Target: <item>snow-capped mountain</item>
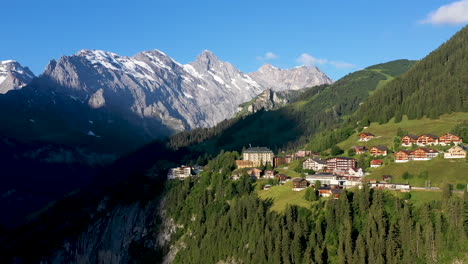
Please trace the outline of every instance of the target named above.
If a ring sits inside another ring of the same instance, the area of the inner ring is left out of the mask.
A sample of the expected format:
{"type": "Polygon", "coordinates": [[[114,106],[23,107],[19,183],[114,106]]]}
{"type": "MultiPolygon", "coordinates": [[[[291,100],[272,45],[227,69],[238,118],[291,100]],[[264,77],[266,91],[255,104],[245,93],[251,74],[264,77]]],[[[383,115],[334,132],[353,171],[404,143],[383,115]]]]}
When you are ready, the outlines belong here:
{"type": "Polygon", "coordinates": [[[26,85],[30,83],[35,76],[30,70],[29,68],[21,66],[18,62],[10,60],[5,61],[0,61],[0,94],[4,94],[10,90],[20,89],[26,85]]]}
{"type": "MultiPolygon", "coordinates": [[[[1,111],[0,120],[4,126],[0,127],[0,135],[31,139],[50,140],[54,143],[75,144],[87,141],[92,148],[107,145],[113,147],[124,146],[128,149],[133,149],[155,138],[171,135],[175,132],[201,127],[209,127],[234,116],[238,110],[239,105],[250,100],[268,88],[264,83],[268,78],[262,71],[257,74],[244,74],[229,63],[219,60],[212,52],[205,50],[192,62],[184,65],[177,62],[159,50],[145,51],[130,57],[99,50],[82,50],[73,55],[61,57],[58,61],[52,60],[41,75],[33,80],[27,79],[31,83],[22,89],[0,96],[1,111]],[[9,113],[15,113],[14,119],[9,113]]],[[[318,70],[307,67],[294,69],[300,73],[281,76],[279,80],[288,84],[274,84],[283,89],[287,87],[294,89],[331,82],[327,77],[314,82],[309,81],[317,77],[307,75],[307,71],[315,74],[318,70]],[[308,80],[300,83],[301,76],[308,80]]],[[[32,79],[33,75],[24,68],[23,72],[32,79]]]]}
{"type": "Polygon", "coordinates": [[[275,91],[296,90],[323,84],[330,84],[334,81],[322,72],[315,66],[301,66],[289,69],[279,69],[269,64],[265,64],[257,70],[257,71],[249,74],[250,77],[263,87],[270,88],[275,91]]]}
{"type": "Polygon", "coordinates": [[[52,61],[40,77],[65,88],[80,100],[85,101],[93,108],[108,107],[125,112],[129,111],[133,114],[142,117],[159,119],[166,125],[178,131],[200,127],[208,127],[234,115],[239,104],[249,100],[264,90],[261,86],[229,63],[220,61],[211,51],[203,51],[194,62],[184,65],[178,63],[163,53],[157,50],[141,52],[132,57],[120,56],[114,53],[95,50],[82,50],[75,55],[62,57],[58,62],[52,61]]]}

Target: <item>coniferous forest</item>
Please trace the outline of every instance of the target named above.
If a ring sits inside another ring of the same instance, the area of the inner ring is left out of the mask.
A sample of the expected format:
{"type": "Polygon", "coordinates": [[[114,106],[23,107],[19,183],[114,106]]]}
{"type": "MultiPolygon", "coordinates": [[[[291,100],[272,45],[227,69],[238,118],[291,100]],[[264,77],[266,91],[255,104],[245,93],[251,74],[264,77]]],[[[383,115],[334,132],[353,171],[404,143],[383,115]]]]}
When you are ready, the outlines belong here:
{"type": "Polygon", "coordinates": [[[430,54],[401,76],[397,78],[381,89],[375,92],[359,110],[358,115],[364,122],[376,122],[385,123],[395,116],[395,121],[399,122],[403,115],[407,115],[410,119],[416,119],[425,116],[432,118],[436,118],[445,113],[458,112],[464,112],[468,111],[468,89],[466,89],[468,82],[468,77],[466,73],[468,70],[468,46],[466,45],[468,38],[468,27],[464,27],[448,41],[430,54]]]}
{"type": "Polygon", "coordinates": [[[167,188],[167,199],[164,207],[179,227],[173,238],[178,251],[175,263],[384,263],[445,263],[455,256],[463,256],[468,228],[466,203],[462,198],[451,195],[450,189],[445,188],[442,201],[434,201],[417,205],[409,204],[407,200],[398,198],[389,192],[370,189],[366,187],[343,192],[339,199],[321,199],[310,204],[310,208],[290,206],[282,214],[269,210],[272,201],[259,199],[255,192],[255,185],[250,178],[245,176],[235,182],[229,179],[237,153],[224,152],[208,163],[199,179],[170,182],[167,188]]]}

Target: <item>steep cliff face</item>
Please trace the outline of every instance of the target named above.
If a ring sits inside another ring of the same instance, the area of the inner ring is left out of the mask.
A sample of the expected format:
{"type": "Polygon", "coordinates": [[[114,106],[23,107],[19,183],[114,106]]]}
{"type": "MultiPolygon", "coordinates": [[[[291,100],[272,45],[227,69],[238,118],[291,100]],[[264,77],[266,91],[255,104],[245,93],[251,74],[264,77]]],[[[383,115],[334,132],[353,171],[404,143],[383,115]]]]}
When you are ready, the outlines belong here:
{"type": "Polygon", "coordinates": [[[334,82],[332,80],[315,66],[301,66],[289,69],[280,69],[266,63],[255,72],[249,74],[250,77],[263,87],[271,89],[275,91],[298,90],[308,87],[311,87],[324,84],[330,84],[334,82]]]}
{"type": "MultiPolygon", "coordinates": [[[[110,263],[129,263],[132,258],[137,257],[141,257],[145,253],[155,258],[159,248],[167,243],[167,239],[158,239],[158,235],[161,236],[165,234],[157,232],[156,219],[161,216],[158,213],[159,201],[155,200],[147,203],[137,202],[125,205],[121,204],[110,209],[105,208],[107,200],[103,200],[97,209],[98,213],[105,212],[100,216],[81,233],[76,239],[64,241],[62,247],[54,252],[51,256],[42,258],[41,263],[110,263]]],[[[170,237],[170,235],[166,230],[166,236],[170,237]]]]}
{"type": "Polygon", "coordinates": [[[243,116],[241,115],[251,114],[263,110],[267,111],[276,109],[282,107],[288,103],[303,92],[302,90],[292,90],[282,91],[276,92],[271,89],[268,89],[263,92],[250,101],[240,105],[238,111],[237,116],[243,116]]]}

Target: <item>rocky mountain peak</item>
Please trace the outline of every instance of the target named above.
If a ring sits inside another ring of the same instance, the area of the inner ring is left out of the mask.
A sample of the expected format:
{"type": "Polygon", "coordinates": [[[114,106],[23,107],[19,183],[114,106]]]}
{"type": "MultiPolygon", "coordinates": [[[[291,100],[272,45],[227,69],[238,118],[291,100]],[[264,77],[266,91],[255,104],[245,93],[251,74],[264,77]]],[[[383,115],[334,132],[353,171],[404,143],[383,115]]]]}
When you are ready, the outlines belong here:
{"type": "Polygon", "coordinates": [[[266,72],[274,70],[282,70],[270,64],[266,63],[265,64],[261,66],[258,70],[260,72],[266,72]]]}
{"type": "Polygon", "coordinates": [[[0,94],[4,94],[10,90],[20,89],[30,83],[35,76],[28,67],[24,67],[19,63],[12,60],[0,61],[0,94]]]}
{"type": "Polygon", "coordinates": [[[194,64],[198,65],[199,67],[204,69],[207,70],[217,67],[220,63],[222,63],[214,54],[214,53],[208,50],[204,50],[200,55],[198,55],[196,59],[193,63],[194,64]]]}
{"type": "Polygon", "coordinates": [[[297,90],[318,85],[327,84],[331,84],[333,81],[316,67],[314,66],[300,66],[290,69],[280,69],[269,64],[264,64],[255,72],[250,73],[249,76],[260,85],[264,87],[273,89],[274,91],[297,90]]]}

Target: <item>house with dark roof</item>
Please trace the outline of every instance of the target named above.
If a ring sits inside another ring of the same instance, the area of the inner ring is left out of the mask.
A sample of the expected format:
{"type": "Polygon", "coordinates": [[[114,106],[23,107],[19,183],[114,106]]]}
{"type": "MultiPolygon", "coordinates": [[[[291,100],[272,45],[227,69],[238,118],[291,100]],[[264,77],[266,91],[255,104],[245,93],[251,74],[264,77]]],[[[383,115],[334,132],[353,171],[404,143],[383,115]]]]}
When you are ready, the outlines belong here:
{"type": "Polygon", "coordinates": [[[242,153],[243,155],[243,160],[246,161],[252,161],[255,168],[256,167],[261,166],[266,164],[269,163],[273,166],[273,161],[274,155],[273,151],[268,148],[264,147],[250,147],[242,153]]]}
{"type": "Polygon", "coordinates": [[[321,171],[325,169],[326,165],[326,161],[319,158],[307,158],[303,163],[303,169],[307,169],[316,171],[321,171]]]}
{"type": "Polygon", "coordinates": [[[353,149],[356,154],[364,154],[367,150],[365,146],[353,146],[349,149],[353,149]]]}
{"type": "Polygon", "coordinates": [[[463,139],[455,135],[448,133],[445,134],[439,137],[439,144],[442,145],[450,145],[451,143],[458,144],[462,143],[463,139]]]}
{"type": "Polygon", "coordinates": [[[435,145],[437,145],[439,140],[439,137],[435,135],[431,134],[424,134],[420,136],[419,136],[416,144],[420,146],[435,145]]]}
{"type": "Polygon", "coordinates": [[[376,146],[372,146],[374,147],[370,148],[370,154],[373,156],[387,156],[388,152],[388,148],[385,146],[378,145],[376,146]]]}
{"type": "Polygon", "coordinates": [[[292,190],[297,191],[303,190],[303,189],[307,188],[308,185],[308,181],[302,178],[298,178],[300,177],[292,179],[292,182],[293,186],[292,190]]]}
{"type": "Polygon", "coordinates": [[[397,151],[394,155],[395,155],[395,162],[398,163],[409,162],[407,161],[412,160],[412,151],[408,150],[399,150],[401,151],[397,151]]]}
{"type": "Polygon", "coordinates": [[[429,160],[437,156],[439,153],[438,151],[433,149],[422,147],[423,148],[419,148],[411,152],[414,161],[415,160],[429,160]]]}
{"type": "Polygon", "coordinates": [[[403,136],[401,140],[402,142],[402,146],[408,147],[413,145],[411,144],[416,144],[418,139],[418,136],[412,134],[408,134],[408,135],[403,136]]]}
{"type": "Polygon", "coordinates": [[[275,176],[281,183],[285,183],[289,178],[287,175],[283,174],[278,174],[275,176]]]}
{"type": "Polygon", "coordinates": [[[464,145],[458,144],[460,145],[456,145],[447,150],[448,151],[444,153],[444,158],[448,159],[459,158],[466,158],[467,154],[467,149],[464,145]]]}

